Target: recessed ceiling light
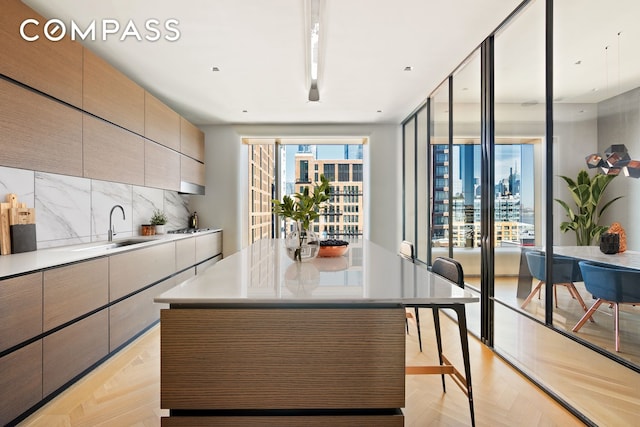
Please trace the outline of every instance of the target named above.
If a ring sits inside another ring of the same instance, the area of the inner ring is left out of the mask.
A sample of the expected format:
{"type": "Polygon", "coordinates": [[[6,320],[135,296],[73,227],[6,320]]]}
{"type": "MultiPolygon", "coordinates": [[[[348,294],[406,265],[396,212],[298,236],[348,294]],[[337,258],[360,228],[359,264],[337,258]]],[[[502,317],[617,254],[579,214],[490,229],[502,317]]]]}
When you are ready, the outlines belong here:
{"type": "Polygon", "coordinates": [[[576,65],[581,65],[582,61],[580,60],[578,60],[573,63],[576,65]]]}
{"type": "Polygon", "coordinates": [[[216,72],[217,72],[221,71],[219,67],[215,66],[214,65],[211,69],[211,71],[216,72]]]}
{"type": "Polygon", "coordinates": [[[413,69],[413,67],[411,66],[405,66],[404,69],[404,71],[412,71],[413,69]]]}
{"type": "Polygon", "coordinates": [[[382,113],[384,111],[380,109],[375,112],[379,113],[382,113]]]}
{"type": "Polygon", "coordinates": [[[468,88],[466,87],[464,87],[460,90],[464,91],[468,91],[468,88]]]}
{"type": "Polygon", "coordinates": [[[242,110],[243,113],[248,113],[248,110],[242,110]]]}

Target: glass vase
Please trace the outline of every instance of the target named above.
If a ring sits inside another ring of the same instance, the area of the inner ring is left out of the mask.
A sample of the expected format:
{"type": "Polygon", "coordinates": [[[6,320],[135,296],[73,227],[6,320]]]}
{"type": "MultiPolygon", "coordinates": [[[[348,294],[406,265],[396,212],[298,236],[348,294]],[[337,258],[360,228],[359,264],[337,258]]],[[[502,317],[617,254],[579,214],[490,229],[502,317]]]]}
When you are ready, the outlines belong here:
{"type": "Polygon", "coordinates": [[[285,238],[285,245],[287,254],[293,261],[302,262],[310,260],[316,257],[319,251],[320,245],[320,240],[317,234],[310,230],[303,228],[302,223],[298,222],[294,222],[294,231],[289,232],[285,238]]]}

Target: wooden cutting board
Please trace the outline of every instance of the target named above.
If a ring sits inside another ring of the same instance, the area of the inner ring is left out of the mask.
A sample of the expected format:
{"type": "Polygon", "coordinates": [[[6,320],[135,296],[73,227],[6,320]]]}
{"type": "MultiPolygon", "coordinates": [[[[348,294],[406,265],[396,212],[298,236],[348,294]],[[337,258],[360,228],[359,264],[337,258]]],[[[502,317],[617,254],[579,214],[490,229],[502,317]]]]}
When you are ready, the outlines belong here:
{"type": "MultiPolygon", "coordinates": [[[[0,254],[7,255],[12,253],[11,230],[12,224],[21,225],[26,225],[33,224],[28,227],[19,229],[19,234],[21,237],[24,233],[22,231],[28,230],[29,234],[27,248],[33,247],[31,240],[30,234],[35,235],[35,209],[31,208],[27,208],[25,203],[19,203],[16,194],[11,193],[6,196],[6,203],[0,203],[0,254]]],[[[21,248],[26,246],[20,244],[21,248]]]]}

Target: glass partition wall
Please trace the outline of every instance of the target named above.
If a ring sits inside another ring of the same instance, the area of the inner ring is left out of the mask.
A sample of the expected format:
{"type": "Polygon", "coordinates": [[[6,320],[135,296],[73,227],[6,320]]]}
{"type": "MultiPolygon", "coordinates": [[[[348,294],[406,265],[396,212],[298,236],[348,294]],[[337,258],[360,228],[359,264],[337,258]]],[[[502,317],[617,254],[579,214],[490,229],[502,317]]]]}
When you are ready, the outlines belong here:
{"type": "MultiPolygon", "coordinates": [[[[462,262],[468,290],[482,296],[482,305],[469,305],[469,329],[508,361],[588,424],[608,423],[619,406],[640,404],[633,385],[640,379],[640,305],[620,306],[620,350],[615,350],[613,306],[602,304],[588,322],[574,332],[578,321],[595,301],[585,285],[574,257],[568,271],[560,254],[577,245],[576,235],[564,222],[571,222],[561,202],[571,205],[574,201],[563,175],[575,180],[579,172],[618,174],[607,189],[600,207],[619,195],[598,221],[602,226],[617,222],[626,230],[628,251],[640,251],[640,222],[632,220],[640,202],[640,160],[640,28],[633,19],[640,15],[640,2],[625,0],[602,2],[595,0],[525,0],[481,46],[482,51],[472,53],[430,96],[424,105],[404,122],[404,238],[417,243],[417,259],[430,265],[436,256],[450,256],[462,262]],[[584,157],[595,154],[605,158],[618,148],[625,170],[591,157],[593,168],[588,167],[584,157]],[[619,388],[620,401],[611,398],[609,383],[619,388]],[[483,242],[492,241],[492,249],[480,251],[483,242]],[[604,404],[598,396],[608,395],[604,404]],[[596,371],[601,379],[592,379],[596,371]]],[[[618,421],[631,419],[618,411],[618,421]]]]}
{"type": "MultiPolygon", "coordinates": [[[[606,159],[606,153],[611,150],[627,151],[629,159],[640,160],[640,64],[638,54],[640,50],[640,28],[636,20],[640,14],[640,3],[626,0],[612,0],[605,3],[595,0],[554,2],[554,99],[554,115],[554,177],[566,176],[576,180],[580,171],[586,171],[591,179],[598,173],[609,173],[615,176],[603,194],[599,207],[618,196],[623,197],[610,205],[600,219],[599,224],[607,226],[617,221],[626,231],[628,251],[640,251],[640,224],[634,218],[640,207],[640,180],[629,177],[612,163],[589,169],[584,159],[587,155],[598,153],[606,159]]],[[[558,289],[558,306],[554,310],[554,326],[632,363],[640,366],[640,306],[621,305],[619,315],[620,349],[616,352],[614,334],[614,309],[607,304],[601,305],[592,317],[595,322],[587,322],[576,332],[572,331],[584,313],[582,307],[566,293],[558,289]]],[[[567,203],[575,211],[576,207],[567,184],[561,177],[554,182],[554,197],[567,203]]],[[[554,234],[554,245],[565,247],[578,244],[576,233],[569,231],[554,234]]],[[[589,308],[595,301],[581,280],[577,280],[575,284],[579,295],[589,308]]],[[[561,222],[572,222],[561,205],[555,202],[554,215],[558,220],[557,231],[561,222]]],[[[597,239],[592,239],[591,244],[598,244],[597,239]]]]}

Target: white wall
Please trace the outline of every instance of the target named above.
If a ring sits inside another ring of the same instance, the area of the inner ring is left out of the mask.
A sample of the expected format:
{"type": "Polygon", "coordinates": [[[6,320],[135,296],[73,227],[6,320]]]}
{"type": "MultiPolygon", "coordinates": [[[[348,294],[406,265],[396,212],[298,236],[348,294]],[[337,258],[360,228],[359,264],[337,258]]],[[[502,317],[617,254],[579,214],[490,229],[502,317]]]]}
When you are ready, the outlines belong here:
{"type": "Polygon", "coordinates": [[[364,180],[366,237],[378,244],[396,252],[400,239],[401,221],[401,168],[400,164],[401,136],[400,125],[220,125],[201,127],[205,134],[206,196],[191,196],[190,207],[198,212],[201,227],[218,227],[223,229],[223,255],[227,256],[246,246],[248,239],[247,221],[248,177],[248,149],[241,142],[242,137],[333,137],[366,136],[370,139],[363,152],[366,164],[364,180]]]}

